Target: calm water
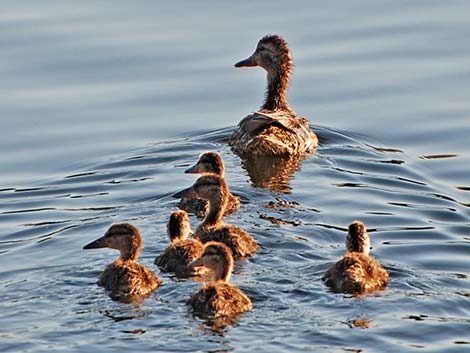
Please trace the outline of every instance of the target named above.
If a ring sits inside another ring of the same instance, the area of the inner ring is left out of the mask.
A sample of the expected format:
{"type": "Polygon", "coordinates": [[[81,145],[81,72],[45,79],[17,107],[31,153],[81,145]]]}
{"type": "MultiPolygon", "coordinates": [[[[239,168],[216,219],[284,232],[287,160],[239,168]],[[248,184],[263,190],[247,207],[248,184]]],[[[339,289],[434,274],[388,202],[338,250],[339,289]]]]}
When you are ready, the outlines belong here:
{"type": "Polygon", "coordinates": [[[0,16],[0,170],[0,281],[0,352],[111,352],[127,348],[133,351],[192,352],[470,352],[470,154],[469,150],[470,128],[470,3],[463,1],[430,1],[296,2],[290,5],[265,1],[244,4],[203,1],[188,5],[186,1],[124,3],[25,1],[20,4],[4,2],[0,16]],[[152,260],[167,246],[165,223],[177,203],[170,194],[193,183],[195,177],[182,171],[204,150],[220,151],[226,163],[228,184],[243,198],[243,207],[227,220],[249,231],[263,247],[252,259],[237,264],[232,280],[252,298],[255,308],[227,326],[203,322],[189,314],[183,301],[201,285],[159,274],[166,284],[141,304],[124,304],[112,301],[95,283],[100,271],[118,255],[111,250],[85,252],[82,245],[102,235],[112,222],[129,221],[139,227],[145,239],[141,262],[156,270],[152,260]],[[281,33],[290,45],[296,66],[289,98],[297,113],[308,117],[321,139],[321,148],[290,178],[274,178],[265,189],[247,173],[225,143],[235,124],[262,103],[265,76],[261,69],[235,70],[232,64],[252,53],[259,38],[266,33],[281,33]],[[364,221],[371,231],[373,254],[391,272],[391,284],[384,292],[362,298],[330,293],[320,279],[326,268],[342,255],[346,225],[356,218],[364,221]]]}

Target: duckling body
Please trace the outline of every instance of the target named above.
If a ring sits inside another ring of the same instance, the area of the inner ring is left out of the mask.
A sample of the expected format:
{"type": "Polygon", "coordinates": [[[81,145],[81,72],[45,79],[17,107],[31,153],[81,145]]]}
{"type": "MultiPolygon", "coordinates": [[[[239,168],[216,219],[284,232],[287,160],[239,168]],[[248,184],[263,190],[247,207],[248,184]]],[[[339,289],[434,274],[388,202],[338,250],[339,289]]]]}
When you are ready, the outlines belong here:
{"type": "MultiPolygon", "coordinates": [[[[198,173],[205,174],[210,173],[224,177],[224,173],[225,171],[223,162],[221,157],[218,153],[212,152],[207,152],[200,155],[198,162],[193,166],[184,171],[187,173],[198,173]]],[[[202,218],[207,214],[209,207],[207,200],[198,198],[192,199],[183,198],[179,204],[179,208],[196,215],[197,217],[202,218]]],[[[229,190],[227,204],[224,213],[225,217],[241,207],[239,197],[235,196],[229,190]]]]}
{"type": "Polygon", "coordinates": [[[222,177],[212,174],[207,174],[200,177],[194,185],[174,195],[174,197],[196,198],[199,197],[209,201],[209,211],[201,224],[196,231],[195,237],[199,239],[204,243],[211,241],[218,241],[223,243],[231,249],[234,257],[238,259],[253,255],[259,247],[256,241],[246,232],[238,227],[223,223],[222,219],[227,201],[228,189],[227,185],[222,177]]]}
{"type": "Polygon", "coordinates": [[[188,264],[201,256],[203,249],[203,245],[199,239],[187,239],[191,232],[189,224],[188,214],[183,210],[172,212],[167,228],[167,232],[171,242],[165,251],[155,259],[155,264],[164,272],[173,272],[178,276],[189,276],[194,274],[192,269],[188,267],[188,264]]]}
{"type": "Polygon", "coordinates": [[[348,251],[342,259],[329,268],[322,278],[329,287],[335,292],[340,292],[356,294],[368,293],[383,289],[389,284],[389,274],[373,257],[369,255],[370,245],[370,239],[366,231],[365,225],[359,221],[355,221],[349,227],[349,231],[346,240],[346,247],[348,251]]]}
{"type": "Polygon", "coordinates": [[[231,274],[233,269],[233,258],[231,254],[231,250],[223,244],[215,242],[209,242],[205,244],[204,251],[201,258],[192,263],[193,267],[203,266],[209,268],[214,274],[214,281],[206,284],[197,292],[188,299],[187,304],[190,305],[194,313],[204,317],[210,317],[233,316],[252,309],[252,304],[250,299],[238,288],[228,283],[231,274]]]}
{"type": "Polygon", "coordinates": [[[243,157],[251,157],[259,155],[283,156],[309,154],[313,153],[318,144],[318,139],[315,133],[310,129],[308,119],[301,117],[297,117],[287,101],[286,95],[292,66],[292,61],[289,49],[286,42],[280,37],[276,35],[262,37],[253,55],[246,59],[235,64],[236,67],[244,67],[259,66],[267,71],[267,87],[265,101],[260,111],[249,115],[242,120],[232,135],[229,142],[234,152],[243,157]]]}
{"type": "Polygon", "coordinates": [[[117,297],[124,296],[141,296],[149,294],[159,286],[161,282],[151,270],[144,266],[136,262],[138,256],[142,247],[142,239],[137,228],[127,223],[113,224],[107,231],[104,236],[86,245],[83,249],[89,249],[102,248],[106,247],[116,249],[120,251],[120,257],[111,264],[107,266],[100,276],[98,281],[98,285],[103,287],[117,297]]]}

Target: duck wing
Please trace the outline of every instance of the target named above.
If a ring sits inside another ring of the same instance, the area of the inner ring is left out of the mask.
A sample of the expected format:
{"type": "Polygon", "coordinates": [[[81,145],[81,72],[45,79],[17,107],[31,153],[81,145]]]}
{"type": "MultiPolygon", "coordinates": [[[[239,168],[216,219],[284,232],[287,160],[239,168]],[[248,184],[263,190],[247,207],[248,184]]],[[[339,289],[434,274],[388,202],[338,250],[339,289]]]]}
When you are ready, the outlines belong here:
{"type": "Polygon", "coordinates": [[[304,118],[298,118],[291,114],[280,111],[278,112],[272,112],[268,113],[260,112],[256,112],[246,117],[239,123],[238,127],[242,132],[244,134],[257,135],[262,131],[271,126],[275,126],[306,139],[310,138],[311,131],[308,125],[308,120],[304,118]]]}

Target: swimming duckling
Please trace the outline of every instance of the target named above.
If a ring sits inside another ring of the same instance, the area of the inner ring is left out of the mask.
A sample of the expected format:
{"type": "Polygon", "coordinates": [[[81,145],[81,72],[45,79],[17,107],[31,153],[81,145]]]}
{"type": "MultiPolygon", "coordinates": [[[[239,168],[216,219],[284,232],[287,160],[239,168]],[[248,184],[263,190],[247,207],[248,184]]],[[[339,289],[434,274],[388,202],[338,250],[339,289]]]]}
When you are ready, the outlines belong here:
{"type": "Polygon", "coordinates": [[[188,237],[191,233],[188,214],[182,210],[172,212],[167,227],[167,232],[170,239],[171,243],[163,253],[155,259],[155,264],[164,272],[173,272],[178,276],[189,276],[194,274],[192,269],[188,267],[188,264],[201,256],[203,249],[203,245],[199,239],[188,239],[188,237]]]}
{"type": "Polygon", "coordinates": [[[229,142],[234,152],[243,157],[262,155],[279,155],[286,156],[312,153],[318,145],[318,139],[315,133],[310,129],[308,119],[301,117],[297,117],[287,101],[286,96],[292,65],[292,61],[289,49],[285,40],[276,35],[267,35],[260,40],[255,51],[250,57],[235,64],[235,67],[244,67],[261,66],[267,73],[267,87],[265,101],[260,111],[254,113],[244,118],[233,133],[229,142]]]}
{"type": "Polygon", "coordinates": [[[201,267],[205,267],[211,270],[214,274],[214,281],[206,284],[197,292],[193,294],[187,302],[192,308],[195,313],[204,317],[209,317],[232,316],[252,309],[252,304],[250,299],[238,288],[228,283],[230,277],[233,269],[233,258],[230,249],[225,245],[221,243],[211,241],[206,243],[204,247],[204,252],[200,258],[191,263],[194,268],[201,267]]]}
{"type": "Polygon", "coordinates": [[[209,211],[201,224],[196,231],[195,237],[199,239],[204,243],[211,241],[216,241],[221,242],[228,246],[232,251],[234,258],[238,259],[253,255],[257,250],[259,246],[253,238],[245,231],[235,226],[223,223],[222,219],[225,209],[228,197],[228,187],[223,177],[212,174],[207,174],[198,178],[194,185],[173,195],[176,198],[201,198],[209,201],[209,211]]]}
{"type": "MultiPolygon", "coordinates": [[[[221,156],[215,152],[207,152],[200,155],[198,162],[193,166],[184,171],[187,173],[198,173],[202,174],[211,173],[224,177],[224,165],[221,156]]],[[[208,201],[201,199],[182,199],[179,205],[180,208],[188,212],[196,214],[198,217],[203,218],[208,211],[208,201]]],[[[227,204],[224,214],[225,216],[240,208],[240,202],[238,197],[229,192],[227,204]]]]}
{"type": "Polygon", "coordinates": [[[322,279],[334,292],[342,292],[356,294],[366,293],[385,288],[389,282],[389,274],[374,258],[369,255],[370,247],[370,240],[364,224],[359,221],[355,221],[349,225],[348,234],[345,241],[347,252],[342,259],[332,266],[325,274],[322,279]]]}
{"type": "Polygon", "coordinates": [[[84,246],[83,249],[110,248],[120,250],[120,257],[111,264],[106,267],[99,277],[98,285],[103,287],[117,297],[121,296],[141,296],[149,294],[159,286],[161,282],[152,271],[136,262],[138,256],[142,247],[142,238],[137,228],[130,224],[126,223],[112,225],[107,231],[104,236],[84,246]]]}

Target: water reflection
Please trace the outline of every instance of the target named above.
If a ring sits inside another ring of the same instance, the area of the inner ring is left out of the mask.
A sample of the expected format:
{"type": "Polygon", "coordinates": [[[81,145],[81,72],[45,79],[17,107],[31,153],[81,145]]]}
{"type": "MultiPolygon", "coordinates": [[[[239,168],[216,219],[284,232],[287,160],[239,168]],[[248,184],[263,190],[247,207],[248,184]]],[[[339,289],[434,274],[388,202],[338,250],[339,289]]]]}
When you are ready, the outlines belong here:
{"type": "Polygon", "coordinates": [[[292,177],[293,173],[300,169],[300,163],[306,157],[296,156],[284,157],[265,156],[254,158],[247,157],[242,160],[242,164],[251,179],[252,185],[256,187],[267,188],[272,191],[286,194],[291,192],[289,182],[292,177]]]}

